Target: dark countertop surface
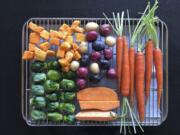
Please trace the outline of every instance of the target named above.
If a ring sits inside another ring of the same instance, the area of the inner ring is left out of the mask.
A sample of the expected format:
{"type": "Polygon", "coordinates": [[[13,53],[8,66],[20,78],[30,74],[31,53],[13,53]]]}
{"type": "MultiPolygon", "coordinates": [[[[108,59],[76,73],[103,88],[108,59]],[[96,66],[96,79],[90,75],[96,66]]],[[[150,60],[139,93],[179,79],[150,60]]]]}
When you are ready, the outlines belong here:
{"type": "MultiPolygon", "coordinates": [[[[20,97],[21,97],[20,76],[21,44],[21,32],[23,24],[28,18],[35,17],[102,17],[102,12],[108,13],[130,9],[130,17],[138,17],[136,12],[141,11],[145,8],[145,1],[136,0],[81,0],[77,1],[69,0],[50,0],[31,0],[27,1],[23,0],[2,0],[0,6],[0,35],[1,39],[0,48],[1,65],[0,67],[1,71],[0,78],[0,107],[1,105],[0,114],[0,128],[1,134],[8,135],[19,135],[23,134],[30,135],[56,135],[54,134],[67,135],[74,134],[81,135],[97,135],[101,134],[106,135],[119,135],[119,127],[31,127],[27,126],[24,120],[22,119],[20,106],[21,102],[20,97]]],[[[170,135],[168,134],[177,135],[180,133],[179,123],[180,119],[179,115],[180,113],[180,94],[179,90],[180,86],[180,78],[179,80],[180,68],[180,20],[179,16],[180,10],[180,1],[176,0],[159,0],[160,4],[157,14],[161,19],[167,23],[169,30],[169,112],[167,120],[161,125],[157,127],[145,127],[145,135],[170,135]]]]}

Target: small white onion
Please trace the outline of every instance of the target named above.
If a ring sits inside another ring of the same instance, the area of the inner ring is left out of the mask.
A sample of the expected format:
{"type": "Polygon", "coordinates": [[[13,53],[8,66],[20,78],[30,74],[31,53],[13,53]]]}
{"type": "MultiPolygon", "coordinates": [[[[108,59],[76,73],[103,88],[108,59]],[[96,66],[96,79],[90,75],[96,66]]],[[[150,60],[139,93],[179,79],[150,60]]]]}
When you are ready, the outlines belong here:
{"type": "Polygon", "coordinates": [[[81,42],[80,46],[79,44],[79,49],[80,53],[84,54],[85,53],[88,51],[88,43],[86,42],[81,42]]]}
{"type": "Polygon", "coordinates": [[[70,69],[73,71],[76,71],[79,67],[80,65],[78,61],[72,61],[70,65],[70,69]]]}
{"type": "Polygon", "coordinates": [[[105,42],[108,46],[113,47],[116,43],[116,39],[112,36],[108,36],[105,38],[105,42]]]}
{"type": "Polygon", "coordinates": [[[92,63],[90,66],[90,71],[95,74],[98,74],[100,72],[99,65],[96,63],[92,63]]]}
{"type": "Polygon", "coordinates": [[[88,22],[85,27],[85,28],[87,32],[90,31],[97,31],[99,29],[99,25],[97,23],[93,22],[88,22]]]}

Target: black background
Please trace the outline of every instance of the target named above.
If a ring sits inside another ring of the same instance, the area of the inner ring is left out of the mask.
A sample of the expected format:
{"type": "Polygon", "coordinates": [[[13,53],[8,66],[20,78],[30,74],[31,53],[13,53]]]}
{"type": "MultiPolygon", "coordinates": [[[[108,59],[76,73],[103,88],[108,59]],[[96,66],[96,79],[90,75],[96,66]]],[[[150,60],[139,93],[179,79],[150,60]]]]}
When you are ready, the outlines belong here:
{"type": "MultiPolygon", "coordinates": [[[[0,65],[0,104],[0,134],[9,135],[11,134],[16,135],[24,134],[29,135],[43,134],[41,135],[56,134],[74,134],[83,135],[92,134],[94,135],[99,134],[110,135],[119,134],[119,127],[28,127],[22,118],[20,108],[21,101],[20,100],[20,70],[21,48],[21,32],[23,23],[29,18],[34,17],[102,17],[102,11],[109,13],[113,11],[120,11],[129,9],[131,17],[138,17],[136,12],[143,11],[146,4],[146,0],[76,0],[63,0],[65,1],[57,0],[31,0],[27,1],[23,0],[19,1],[15,0],[5,0],[0,2],[0,56],[1,60],[0,65]]],[[[156,127],[145,127],[145,134],[149,135],[151,134],[156,135],[161,134],[165,135],[172,134],[176,134],[180,133],[179,120],[178,114],[180,114],[180,95],[179,88],[180,84],[179,80],[180,66],[180,20],[179,16],[180,12],[180,0],[159,0],[160,6],[157,15],[168,24],[169,32],[169,112],[167,120],[160,126],[156,127]]]]}

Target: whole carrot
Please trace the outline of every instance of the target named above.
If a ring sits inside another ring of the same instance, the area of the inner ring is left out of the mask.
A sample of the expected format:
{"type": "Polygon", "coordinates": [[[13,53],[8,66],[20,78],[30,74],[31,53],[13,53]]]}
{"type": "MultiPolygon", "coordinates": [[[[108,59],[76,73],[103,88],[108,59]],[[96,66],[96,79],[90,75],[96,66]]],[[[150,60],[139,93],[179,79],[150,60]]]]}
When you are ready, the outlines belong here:
{"type": "Polygon", "coordinates": [[[128,49],[127,40],[125,36],[123,38],[123,56],[122,60],[123,58],[122,63],[122,71],[121,86],[121,94],[126,97],[129,96],[130,92],[130,76],[129,61],[129,56],[128,49]]]}
{"type": "Polygon", "coordinates": [[[116,40],[116,55],[117,53],[116,62],[116,66],[118,78],[118,82],[119,86],[118,86],[120,89],[121,79],[122,68],[122,64],[123,50],[123,37],[122,36],[118,36],[116,40]]]}
{"type": "Polygon", "coordinates": [[[157,86],[158,101],[158,107],[160,107],[161,95],[162,95],[163,83],[163,68],[162,70],[163,66],[163,62],[162,53],[161,49],[157,48],[156,48],[153,50],[154,62],[156,72],[157,86]]]}
{"type": "Polygon", "coordinates": [[[150,90],[151,81],[152,73],[153,57],[153,45],[154,47],[153,41],[149,39],[146,44],[145,53],[145,62],[146,60],[145,67],[145,90],[146,102],[146,104],[149,98],[150,90]]]}
{"type": "Polygon", "coordinates": [[[144,101],[144,83],[145,67],[145,61],[144,54],[141,52],[137,52],[136,56],[135,57],[135,83],[136,93],[137,101],[138,111],[140,119],[140,121],[143,121],[144,119],[145,108],[144,104],[145,106],[144,101]]]}
{"type": "Polygon", "coordinates": [[[135,80],[134,76],[134,72],[135,58],[135,52],[134,47],[130,47],[129,50],[129,61],[130,75],[130,100],[132,107],[134,103],[134,78],[135,80]]]}

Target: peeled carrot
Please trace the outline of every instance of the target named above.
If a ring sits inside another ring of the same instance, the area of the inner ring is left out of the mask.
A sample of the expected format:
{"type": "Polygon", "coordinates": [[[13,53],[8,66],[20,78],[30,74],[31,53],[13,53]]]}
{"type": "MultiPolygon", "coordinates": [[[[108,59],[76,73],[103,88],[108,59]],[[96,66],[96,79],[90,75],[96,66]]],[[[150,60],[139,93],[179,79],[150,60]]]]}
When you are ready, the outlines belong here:
{"type": "Polygon", "coordinates": [[[134,72],[135,58],[135,52],[134,47],[130,47],[129,50],[129,61],[130,75],[130,100],[132,107],[134,103],[134,78],[135,80],[134,76],[134,72]]]}
{"type": "Polygon", "coordinates": [[[145,66],[145,70],[146,68],[145,73],[145,88],[146,102],[146,104],[149,98],[150,90],[151,81],[152,73],[153,57],[153,48],[154,44],[152,40],[148,40],[146,44],[145,53],[145,62],[146,60],[145,66]]]}
{"type": "Polygon", "coordinates": [[[136,55],[135,60],[135,84],[136,92],[137,102],[138,110],[140,121],[143,121],[144,119],[145,110],[144,97],[144,83],[145,67],[145,61],[144,54],[142,52],[138,52],[136,55]]]}
{"type": "Polygon", "coordinates": [[[122,36],[118,36],[116,40],[116,66],[118,78],[118,84],[119,84],[118,88],[120,88],[121,80],[122,67],[122,63],[123,49],[123,37],[122,36]]]}
{"type": "Polygon", "coordinates": [[[155,67],[156,71],[157,86],[158,101],[158,107],[160,107],[161,95],[162,95],[163,81],[163,72],[162,67],[163,67],[162,63],[163,65],[162,61],[163,63],[162,59],[163,61],[162,55],[162,51],[158,48],[157,48],[153,50],[154,62],[155,67]]]}
{"type": "Polygon", "coordinates": [[[128,49],[127,40],[125,36],[123,38],[123,56],[122,60],[123,58],[122,63],[122,71],[121,86],[121,94],[126,97],[129,96],[130,92],[130,78],[129,63],[129,56],[128,49]]]}

